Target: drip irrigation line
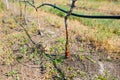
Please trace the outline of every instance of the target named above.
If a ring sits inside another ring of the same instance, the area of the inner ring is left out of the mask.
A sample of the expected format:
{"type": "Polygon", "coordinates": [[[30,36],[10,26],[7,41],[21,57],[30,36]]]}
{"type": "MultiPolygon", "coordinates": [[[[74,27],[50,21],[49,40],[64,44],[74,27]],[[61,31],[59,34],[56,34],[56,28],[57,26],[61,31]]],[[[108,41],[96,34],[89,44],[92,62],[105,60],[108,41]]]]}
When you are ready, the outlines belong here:
{"type": "MultiPolygon", "coordinates": [[[[104,16],[96,15],[85,15],[73,13],[70,14],[73,16],[87,18],[95,19],[93,18],[100,19],[120,19],[120,15],[118,16],[110,16],[102,15],[104,16]]],[[[65,13],[67,13],[69,12],[55,5],[47,3],[44,3],[42,4],[35,9],[37,9],[41,7],[46,5],[49,6],[50,6],[59,10],[65,13]]]]}
{"type": "MultiPolygon", "coordinates": [[[[70,14],[73,16],[85,18],[98,19],[120,19],[120,15],[109,16],[105,15],[101,16],[103,15],[85,15],[73,13],[70,14]]],[[[59,10],[65,13],[68,13],[68,11],[61,8],[55,5],[56,4],[43,3],[39,6],[37,7],[28,1],[20,1],[22,2],[26,2],[30,5],[37,10],[39,8],[46,5],[46,6],[50,6],[59,10]]]]}

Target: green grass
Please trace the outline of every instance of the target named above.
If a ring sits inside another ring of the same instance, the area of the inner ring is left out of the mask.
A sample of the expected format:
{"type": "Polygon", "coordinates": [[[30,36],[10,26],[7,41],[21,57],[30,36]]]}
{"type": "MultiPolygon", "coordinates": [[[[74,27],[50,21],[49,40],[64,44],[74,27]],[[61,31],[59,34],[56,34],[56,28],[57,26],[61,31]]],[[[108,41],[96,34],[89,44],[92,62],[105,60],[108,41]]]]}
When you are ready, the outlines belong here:
{"type": "Polygon", "coordinates": [[[15,77],[15,80],[20,80],[20,76],[19,75],[20,73],[19,72],[15,70],[11,70],[10,72],[6,73],[6,76],[9,77],[15,77]]]}
{"type": "Polygon", "coordinates": [[[57,38],[56,41],[56,43],[50,47],[50,52],[53,53],[58,53],[56,54],[60,53],[63,53],[64,52],[64,48],[65,42],[66,42],[64,38],[57,38]]]}
{"type": "Polygon", "coordinates": [[[18,72],[14,70],[11,71],[7,73],[6,72],[6,76],[9,76],[7,77],[12,76],[13,76],[17,74],[18,74],[18,72]]]}

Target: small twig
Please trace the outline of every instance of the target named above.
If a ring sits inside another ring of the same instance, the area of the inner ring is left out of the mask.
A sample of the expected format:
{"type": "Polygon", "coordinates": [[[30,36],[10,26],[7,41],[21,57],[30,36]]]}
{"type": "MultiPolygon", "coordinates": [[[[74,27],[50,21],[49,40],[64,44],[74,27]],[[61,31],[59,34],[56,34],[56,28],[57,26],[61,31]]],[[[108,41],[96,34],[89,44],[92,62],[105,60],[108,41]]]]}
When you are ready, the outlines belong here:
{"type": "Polygon", "coordinates": [[[68,35],[68,25],[67,21],[69,16],[70,16],[72,12],[74,7],[75,7],[75,2],[78,0],[72,0],[72,3],[70,9],[65,17],[64,16],[65,24],[66,35],[66,39],[65,50],[65,56],[67,59],[70,55],[70,53],[68,49],[69,44],[68,35]]]}
{"type": "Polygon", "coordinates": [[[19,23],[15,17],[14,18],[14,19],[17,24],[17,25],[21,26],[24,30],[26,34],[30,40],[34,45],[36,44],[32,39],[25,27],[20,23],[19,23]]]}
{"type": "Polygon", "coordinates": [[[30,68],[40,68],[40,65],[32,65],[21,63],[22,65],[27,67],[30,68]]]}
{"type": "Polygon", "coordinates": [[[26,34],[30,40],[34,45],[36,44],[32,39],[25,27],[21,24],[19,24],[24,30],[26,34]]]}

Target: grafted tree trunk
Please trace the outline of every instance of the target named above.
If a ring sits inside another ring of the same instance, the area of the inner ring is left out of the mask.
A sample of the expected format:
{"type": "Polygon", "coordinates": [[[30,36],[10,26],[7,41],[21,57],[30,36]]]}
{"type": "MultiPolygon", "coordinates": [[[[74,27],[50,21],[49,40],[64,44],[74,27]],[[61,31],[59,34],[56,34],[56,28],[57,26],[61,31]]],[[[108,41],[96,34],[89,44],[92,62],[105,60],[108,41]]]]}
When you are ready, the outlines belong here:
{"type": "Polygon", "coordinates": [[[68,38],[69,40],[68,35],[69,37],[68,30],[68,25],[67,21],[69,16],[70,16],[72,12],[74,7],[75,7],[75,2],[78,0],[70,0],[72,1],[70,9],[67,14],[64,18],[65,22],[64,20],[65,24],[66,35],[66,39],[65,50],[65,56],[66,58],[70,57],[70,53],[68,49],[69,45],[69,41],[68,38]]]}

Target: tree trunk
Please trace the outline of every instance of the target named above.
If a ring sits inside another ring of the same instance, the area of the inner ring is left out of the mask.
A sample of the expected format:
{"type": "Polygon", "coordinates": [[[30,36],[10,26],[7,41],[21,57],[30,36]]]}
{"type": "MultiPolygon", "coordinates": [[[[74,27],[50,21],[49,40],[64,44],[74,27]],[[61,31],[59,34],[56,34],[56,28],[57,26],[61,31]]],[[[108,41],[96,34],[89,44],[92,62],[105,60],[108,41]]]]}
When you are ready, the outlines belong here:
{"type": "Polygon", "coordinates": [[[8,11],[9,9],[9,4],[8,0],[6,0],[6,5],[8,11]]]}

